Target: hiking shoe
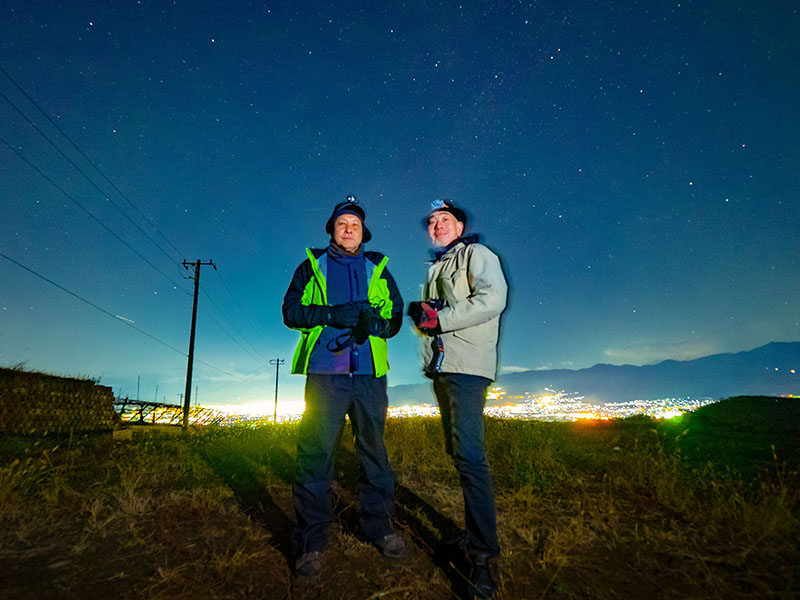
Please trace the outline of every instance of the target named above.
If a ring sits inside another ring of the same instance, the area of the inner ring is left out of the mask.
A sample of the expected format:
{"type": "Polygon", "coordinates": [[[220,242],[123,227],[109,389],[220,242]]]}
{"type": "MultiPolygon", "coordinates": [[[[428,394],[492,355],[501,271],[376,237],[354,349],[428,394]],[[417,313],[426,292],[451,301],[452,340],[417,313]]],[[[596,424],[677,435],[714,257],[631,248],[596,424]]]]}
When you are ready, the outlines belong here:
{"type": "Polygon", "coordinates": [[[494,571],[496,570],[496,560],[482,557],[471,557],[470,586],[470,591],[473,598],[484,600],[495,598],[496,578],[494,571]]]}
{"type": "Polygon", "coordinates": [[[376,541],[375,544],[381,553],[388,558],[399,559],[405,556],[407,548],[404,539],[396,533],[391,533],[376,541]]]}
{"type": "Polygon", "coordinates": [[[322,552],[314,551],[303,554],[296,559],[295,564],[295,573],[297,577],[306,580],[314,580],[320,578],[322,570],[322,552]]]}

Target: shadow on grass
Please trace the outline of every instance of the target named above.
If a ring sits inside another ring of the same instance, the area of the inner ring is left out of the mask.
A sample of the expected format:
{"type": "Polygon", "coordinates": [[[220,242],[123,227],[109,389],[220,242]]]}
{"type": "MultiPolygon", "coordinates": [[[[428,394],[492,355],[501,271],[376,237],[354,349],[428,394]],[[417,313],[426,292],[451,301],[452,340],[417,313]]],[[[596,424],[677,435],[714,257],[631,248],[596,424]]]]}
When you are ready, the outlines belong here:
{"type": "Polygon", "coordinates": [[[268,490],[265,468],[286,484],[291,484],[294,467],[294,460],[283,448],[269,448],[264,458],[266,464],[262,464],[245,455],[239,454],[205,454],[205,458],[209,465],[233,492],[243,511],[251,518],[261,524],[271,535],[272,544],[285,558],[291,565],[292,557],[290,538],[294,522],[287,517],[283,508],[277,503],[268,490]]]}
{"type": "MultiPolygon", "coordinates": [[[[270,533],[273,546],[284,556],[288,563],[292,564],[291,534],[295,524],[287,514],[292,506],[282,506],[270,492],[268,482],[271,475],[290,487],[294,476],[295,460],[284,448],[270,447],[256,454],[208,448],[203,452],[204,460],[233,492],[238,503],[246,514],[265,528],[270,533]]],[[[468,569],[461,544],[461,530],[457,524],[407,487],[396,485],[396,521],[399,527],[447,578],[454,598],[468,598],[467,574],[468,569]]],[[[341,530],[367,543],[359,528],[360,510],[357,491],[360,467],[356,452],[346,443],[339,443],[336,454],[333,495],[333,516],[341,530]]]]}
{"type": "MultiPolygon", "coordinates": [[[[437,568],[441,570],[450,583],[451,592],[454,598],[469,598],[468,580],[469,568],[467,564],[463,547],[463,532],[455,522],[441,513],[413,491],[401,485],[395,485],[395,499],[396,505],[395,520],[399,527],[429,558],[437,568]]],[[[336,460],[337,483],[348,491],[357,489],[359,469],[358,459],[354,451],[340,445],[337,451],[336,460]]],[[[358,529],[359,512],[353,501],[345,502],[347,497],[353,497],[344,493],[334,493],[335,514],[341,528],[366,541],[358,529]]]]}
{"type": "Polygon", "coordinates": [[[396,519],[409,533],[417,544],[424,550],[431,560],[443,573],[449,581],[454,598],[470,598],[468,581],[469,569],[463,545],[463,533],[460,527],[448,517],[442,514],[418,495],[406,487],[398,485],[396,489],[396,519]]]}

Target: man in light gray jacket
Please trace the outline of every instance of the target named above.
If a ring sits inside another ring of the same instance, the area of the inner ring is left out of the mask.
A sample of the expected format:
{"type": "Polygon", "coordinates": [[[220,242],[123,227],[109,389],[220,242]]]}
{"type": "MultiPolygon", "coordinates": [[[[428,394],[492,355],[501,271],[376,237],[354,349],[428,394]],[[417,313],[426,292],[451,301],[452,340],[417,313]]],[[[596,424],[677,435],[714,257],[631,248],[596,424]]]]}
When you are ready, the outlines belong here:
{"type": "Polygon", "coordinates": [[[465,212],[448,200],[436,200],[426,221],[430,239],[437,248],[436,258],[429,269],[423,289],[424,300],[410,303],[409,314],[423,337],[423,371],[432,381],[445,432],[446,450],[452,458],[459,473],[464,498],[466,528],[463,546],[469,560],[471,592],[477,598],[493,598],[495,589],[494,567],[500,552],[497,537],[493,486],[484,444],[484,409],[488,387],[496,377],[497,355],[500,316],[506,306],[507,285],[499,259],[489,248],[477,242],[477,235],[464,236],[467,218],[465,212]]]}

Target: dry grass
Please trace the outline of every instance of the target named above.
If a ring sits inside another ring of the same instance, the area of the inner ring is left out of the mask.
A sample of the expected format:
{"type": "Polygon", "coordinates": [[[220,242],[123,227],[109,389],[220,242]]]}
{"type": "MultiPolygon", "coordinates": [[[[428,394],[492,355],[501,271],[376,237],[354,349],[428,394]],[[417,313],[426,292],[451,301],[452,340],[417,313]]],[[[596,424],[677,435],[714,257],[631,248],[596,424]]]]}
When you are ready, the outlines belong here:
{"type": "MultiPolygon", "coordinates": [[[[460,487],[443,445],[439,420],[422,418],[389,421],[386,440],[398,485],[397,528],[414,543],[411,555],[399,563],[381,557],[357,532],[356,463],[351,436],[346,431],[337,459],[336,518],[321,584],[297,584],[289,569],[288,537],[293,521],[290,486],[293,467],[296,424],[198,430],[187,436],[136,435],[129,442],[106,439],[58,440],[19,440],[5,445],[0,456],[0,586],[7,598],[406,598],[445,599],[463,593],[463,567],[445,542],[457,535],[463,519],[460,487]]],[[[565,424],[488,420],[487,440],[495,481],[501,546],[501,598],[792,598],[798,594],[798,463],[784,458],[770,444],[785,448],[780,432],[738,433],[729,437],[730,464],[704,461],[703,435],[718,442],[723,431],[705,428],[690,420],[679,425],[636,419],[609,423],[565,424]]]]}

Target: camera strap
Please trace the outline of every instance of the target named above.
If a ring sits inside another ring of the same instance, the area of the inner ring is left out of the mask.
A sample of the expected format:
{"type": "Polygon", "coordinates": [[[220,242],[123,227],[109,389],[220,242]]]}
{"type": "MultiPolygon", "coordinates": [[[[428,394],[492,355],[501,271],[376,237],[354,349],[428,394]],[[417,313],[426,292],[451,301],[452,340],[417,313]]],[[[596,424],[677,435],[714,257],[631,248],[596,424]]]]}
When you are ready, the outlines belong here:
{"type": "Polygon", "coordinates": [[[440,335],[435,336],[434,345],[435,352],[433,362],[434,367],[434,371],[441,372],[442,365],[445,354],[443,341],[440,335]]]}
{"type": "Polygon", "coordinates": [[[351,331],[341,334],[327,343],[327,348],[330,352],[335,353],[341,352],[350,347],[350,357],[349,374],[351,375],[359,370],[359,353],[357,343],[357,341],[351,331]]]}
{"type": "Polygon", "coordinates": [[[326,346],[329,351],[335,353],[340,352],[349,347],[354,345],[354,335],[350,332],[345,332],[330,340],[326,346]]]}

